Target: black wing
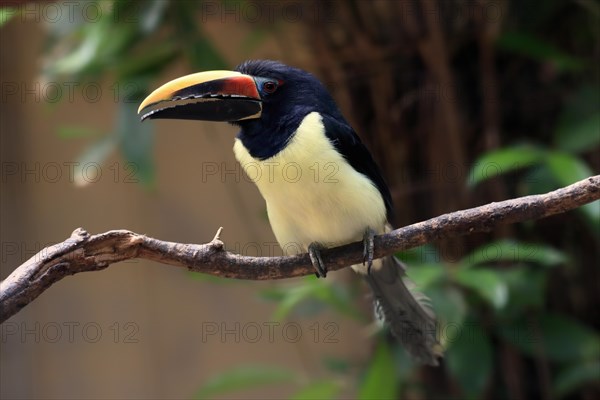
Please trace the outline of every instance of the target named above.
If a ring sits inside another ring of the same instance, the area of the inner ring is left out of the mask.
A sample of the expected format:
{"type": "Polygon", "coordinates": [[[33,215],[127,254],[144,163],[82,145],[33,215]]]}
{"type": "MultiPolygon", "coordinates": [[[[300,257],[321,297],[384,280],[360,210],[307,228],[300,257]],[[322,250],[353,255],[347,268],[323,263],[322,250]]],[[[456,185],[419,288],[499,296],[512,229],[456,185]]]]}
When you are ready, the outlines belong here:
{"type": "Polygon", "coordinates": [[[326,135],[335,147],[345,158],[354,169],[366,176],[375,184],[382,196],[385,204],[388,220],[391,220],[393,215],[393,205],[391,195],[388,187],[377,165],[368,150],[354,131],[345,121],[340,121],[330,116],[322,115],[322,119],[325,129],[326,135]]]}

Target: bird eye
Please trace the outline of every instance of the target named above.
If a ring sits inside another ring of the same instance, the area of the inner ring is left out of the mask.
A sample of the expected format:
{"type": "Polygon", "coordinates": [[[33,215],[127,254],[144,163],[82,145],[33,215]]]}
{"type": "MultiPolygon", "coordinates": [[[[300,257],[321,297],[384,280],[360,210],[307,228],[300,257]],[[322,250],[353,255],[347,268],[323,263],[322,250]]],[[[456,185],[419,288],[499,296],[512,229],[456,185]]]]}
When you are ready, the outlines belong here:
{"type": "Polygon", "coordinates": [[[275,92],[278,86],[276,82],[270,81],[266,81],[263,85],[263,89],[266,93],[271,94],[275,92]]]}

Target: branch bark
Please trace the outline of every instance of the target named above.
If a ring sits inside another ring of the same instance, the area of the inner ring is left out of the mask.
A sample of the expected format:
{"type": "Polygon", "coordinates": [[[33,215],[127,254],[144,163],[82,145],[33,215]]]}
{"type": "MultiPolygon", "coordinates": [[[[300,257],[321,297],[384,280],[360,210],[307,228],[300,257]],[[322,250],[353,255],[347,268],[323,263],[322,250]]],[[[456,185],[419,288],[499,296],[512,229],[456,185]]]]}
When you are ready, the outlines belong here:
{"type": "MultiPolygon", "coordinates": [[[[252,257],[235,254],[225,251],[223,242],[219,238],[220,230],[211,242],[204,244],[186,244],[162,241],[126,230],[115,230],[95,235],[88,234],[85,230],[77,228],[70,238],[61,243],[45,248],[20,266],[0,284],[0,323],[5,321],[35,299],[53,284],[67,276],[81,272],[101,270],[116,262],[137,258],[151,260],[221,277],[254,280],[266,280],[296,277],[315,273],[308,254],[280,257],[252,257]]],[[[568,211],[600,198],[600,174],[543,195],[527,196],[446,214],[398,229],[386,234],[375,237],[375,257],[378,258],[444,238],[489,231],[500,225],[541,218],[568,211]]],[[[363,261],[363,253],[361,241],[322,251],[322,258],[332,272],[363,261]]]]}

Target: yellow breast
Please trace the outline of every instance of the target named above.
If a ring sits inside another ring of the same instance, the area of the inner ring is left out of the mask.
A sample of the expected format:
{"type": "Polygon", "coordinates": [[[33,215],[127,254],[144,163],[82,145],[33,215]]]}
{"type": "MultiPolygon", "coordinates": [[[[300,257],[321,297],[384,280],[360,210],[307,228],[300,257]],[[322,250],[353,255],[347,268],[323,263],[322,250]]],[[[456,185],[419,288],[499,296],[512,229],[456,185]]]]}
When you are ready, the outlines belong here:
{"type": "Polygon", "coordinates": [[[318,113],[314,112],[307,115],[286,147],[276,155],[266,160],[258,160],[252,157],[238,138],[234,145],[234,153],[249,178],[255,182],[266,202],[270,223],[278,242],[286,253],[293,254],[306,251],[308,245],[315,241],[329,247],[362,239],[365,228],[369,227],[379,233],[383,232],[386,219],[386,211],[383,199],[375,185],[365,176],[353,169],[326,137],[321,117],[318,113]]]}

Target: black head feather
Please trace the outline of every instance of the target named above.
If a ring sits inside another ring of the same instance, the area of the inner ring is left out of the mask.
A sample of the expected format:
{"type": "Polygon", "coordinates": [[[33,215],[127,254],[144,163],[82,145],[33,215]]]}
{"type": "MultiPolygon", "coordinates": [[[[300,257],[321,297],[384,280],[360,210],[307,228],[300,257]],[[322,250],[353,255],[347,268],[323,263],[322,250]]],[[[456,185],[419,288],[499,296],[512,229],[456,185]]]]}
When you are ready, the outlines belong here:
{"type": "Polygon", "coordinates": [[[283,149],[294,133],[305,116],[314,111],[343,120],[343,117],[333,99],[327,90],[316,77],[305,71],[271,60],[249,60],[237,66],[234,70],[255,77],[263,104],[263,111],[260,119],[245,120],[235,122],[243,128],[238,136],[253,157],[263,159],[271,157],[283,149]],[[274,92],[268,94],[263,85],[267,82],[274,82],[278,85],[274,92]]]}
{"type": "Polygon", "coordinates": [[[303,119],[311,112],[317,112],[321,115],[325,129],[325,134],[338,151],[354,169],[368,177],[382,194],[389,218],[391,218],[393,208],[390,192],[374,160],[355,132],[342,115],[331,95],[318,79],[308,72],[275,61],[265,60],[251,60],[243,63],[236,67],[237,71],[254,77],[261,95],[263,106],[261,118],[234,122],[242,128],[238,137],[252,156],[258,159],[267,159],[282,151],[293,136],[303,119]],[[267,82],[277,83],[274,91],[267,90],[267,82]]]}

